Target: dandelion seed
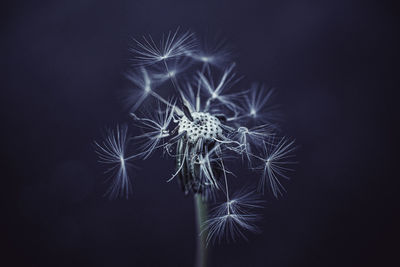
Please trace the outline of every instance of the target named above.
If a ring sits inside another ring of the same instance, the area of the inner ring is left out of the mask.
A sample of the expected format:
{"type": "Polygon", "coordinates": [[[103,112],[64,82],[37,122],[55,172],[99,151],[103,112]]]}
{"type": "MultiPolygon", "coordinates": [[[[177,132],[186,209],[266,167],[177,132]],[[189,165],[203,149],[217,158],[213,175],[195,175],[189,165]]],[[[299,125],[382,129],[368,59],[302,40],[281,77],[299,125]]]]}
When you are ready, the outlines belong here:
{"type": "Polygon", "coordinates": [[[224,238],[228,241],[234,241],[239,237],[246,239],[245,232],[246,231],[257,233],[259,230],[255,223],[262,217],[254,213],[255,208],[256,209],[262,208],[263,201],[259,200],[252,191],[247,192],[243,191],[239,193],[235,194],[233,198],[213,209],[210,216],[211,218],[204,223],[203,228],[203,232],[208,232],[206,239],[207,240],[207,244],[217,242],[221,242],[224,238]]]}
{"type": "Polygon", "coordinates": [[[248,159],[250,159],[252,151],[251,146],[256,146],[254,147],[259,148],[263,146],[263,141],[275,135],[274,134],[274,127],[269,124],[264,124],[249,129],[246,127],[240,126],[234,134],[233,139],[237,140],[242,146],[243,150],[247,155],[248,159]]]}
{"type": "Polygon", "coordinates": [[[164,35],[158,46],[151,36],[147,37],[143,36],[143,41],[134,40],[139,48],[133,48],[130,50],[136,54],[135,60],[135,64],[142,65],[151,65],[156,63],[162,61],[169,59],[178,57],[185,56],[193,51],[196,45],[194,34],[188,31],[182,34],[179,34],[179,28],[174,32],[169,32],[165,37],[164,35]]]}
{"type": "Polygon", "coordinates": [[[109,129],[105,140],[100,144],[95,141],[96,151],[99,158],[99,162],[105,164],[110,165],[109,169],[105,172],[111,172],[110,180],[111,178],[111,184],[106,194],[111,198],[115,198],[121,196],[128,198],[128,196],[131,191],[131,185],[127,170],[128,161],[125,154],[128,143],[127,136],[127,125],[117,126],[115,131],[109,129]]]}
{"type": "Polygon", "coordinates": [[[271,100],[274,90],[267,90],[264,85],[254,83],[249,90],[245,97],[244,105],[242,105],[242,109],[244,114],[243,118],[252,118],[259,121],[263,122],[267,122],[271,123],[272,121],[276,121],[280,117],[276,106],[268,105],[271,100]]]}
{"type": "Polygon", "coordinates": [[[133,83],[135,87],[129,90],[128,95],[125,100],[131,107],[131,113],[137,110],[151,93],[153,89],[151,88],[156,85],[152,80],[150,75],[146,69],[142,67],[139,70],[139,72],[130,72],[125,75],[127,79],[133,83]]]}
{"type": "Polygon", "coordinates": [[[244,94],[243,92],[226,94],[224,93],[227,91],[236,83],[241,79],[236,77],[236,73],[232,72],[236,64],[233,63],[226,69],[221,77],[215,86],[212,77],[208,77],[200,72],[198,74],[199,78],[198,82],[202,84],[202,88],[209,94],[209,97],[206,104],[206,108],[207,110],[213,100],[217,100],[232,110],[237,109],[237,105],[235,104],[234,99],[239,96],[244,94]]]}
{"type": "Polygon", "coordinates": [[[293,154],[292,154],[295,149],[294,144],[294,140],[290,142],[287,138],[282,138],[277,144],[269,143],[264,142],[264,165],[258,168],[264,170],[259,184],[259,189],[263,192],[266,185],[268,184],[274,196],[282,195],[285,190],[284,187],[278,178],[290,179],[289,178],[286,173],[293,170],[287,166],[296,163],[290,159],[293,158],[293,154]]]}
{"type": "Polygon", "coordinates": [[[202,72],[206,71],[210,71],[210,66],[214,66],[220,68],[222,68],[229,64],[229,60],[231,59],[232,55],[231,49],[228,46],[225,40],[221,39],[222,40],[215,40],[210,42],[209,40],[199,41],[199,48],[194,52],[189,54],[190,57],[199,62],[203,64],[202,72]]]}
{"type": "Polygon", "coordinates": [[[242,188],[241,190],[235,193],[230,197],[228,201],[224,203],[214,210],[217,215],[222,215],[230,213],[239,214],[252,214],[256,208],[257,209],[263,208],[265,201],[261,199],[259,195],[253,190],[249,190],[248,188],[242,188]]]}
{"type": "Polygon", "coordinates": [[[187,69],[191,67],[192,63],[192,62],[189,58],[185,57],[176,57],[176,58],[169,60],[166,69],[166,65],[158,65],[154,67],[153,68],[153,76],[154,80],[159,82],[160,84],[165,82],[171,79],[177,79],[180,74],[184,73],[187,69]]]}

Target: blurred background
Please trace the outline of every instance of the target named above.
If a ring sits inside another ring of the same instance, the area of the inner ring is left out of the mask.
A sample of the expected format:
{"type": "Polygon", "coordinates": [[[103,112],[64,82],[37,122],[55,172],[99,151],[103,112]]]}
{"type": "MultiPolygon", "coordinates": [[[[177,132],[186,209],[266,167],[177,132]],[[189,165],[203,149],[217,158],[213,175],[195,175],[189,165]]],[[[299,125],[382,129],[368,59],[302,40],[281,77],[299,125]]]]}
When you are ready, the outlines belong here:
{"type": "Polygon", "coordinates": [[[156,38],[178,26],[195,31],[202,35],[218,33],[234,46],[239,71],[249,81],[264,81],[267,85],[277,88],[277,100],[285,116],[283,131],[298,141],[296,172],[286,186],[288,193],[278,200],[268,198],[260,226],[264,231],[259,235],[249,235],[249,241],[213,247],[209,266],[394,266],[397,259],[399,229],[397,156],[394,152],[395,142],[398,137],[398,46],[398,9],[389,1],[252,1],[187,1],[138,0],[133,1],[15,1],[1,4],[1,43],[1,149],[2,163],[1,225],[2,261],[7,266],[189,266],[194,263],[195,237],[193,199],[183,195],[175,183],[165,183],[173,168],[173,162],[155,154],[151,160],[135,163],[132,197],[128,200],[110,201],[103,196],[106,186],[103,166],[97,164],[92,142],[101,138],[104,127],[130,121],[120,102],[120,93],[125,82],[122,74],[129,66],[131,38],[149,34],[156,38]]]}

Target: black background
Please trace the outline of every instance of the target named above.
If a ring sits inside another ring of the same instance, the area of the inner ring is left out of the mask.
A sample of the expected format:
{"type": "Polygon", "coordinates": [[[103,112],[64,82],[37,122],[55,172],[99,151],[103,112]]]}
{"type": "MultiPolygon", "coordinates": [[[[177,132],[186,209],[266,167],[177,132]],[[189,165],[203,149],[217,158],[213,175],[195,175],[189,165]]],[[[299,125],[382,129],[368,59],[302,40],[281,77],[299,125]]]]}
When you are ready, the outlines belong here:
{"type": "Polygon", "coordinates": [[[150,33],[155,37],[178,26],[201,33],[222,33],[235,48],[239,70],[250,81],[263,81],[278,89],[278,99],[286,118],[283,128],[288,135],[295,137],[300,148],[297,152],[298,165],[292,180],[287,184],[288,193],[279,201],[268,199],[262,223],[263,234],[249,236],[249,241],[223,245],[213,248],[211,266],[393,266],[398,252],[398,188],[397,156],[393,152],[398,133],[395,128],[398,124],[397,109],[398,43],[395,24],[398,12],[392,3],[381,1],[196,1],[147,1],[45,1],[15,2],[2,7],[1,40],[1,110],[2,192],[1,196],[2,262],[7,266],[191,266],[193,262],[195,233],[192,198],[185,198],[174,183],[164,183],[173,168],[173,162],[160,160],[157,155],[147,162],[137,162],[133,180],[134,194],[129,200],[110,201],[102,196],[105,189],[103,170],[96,162],[91,141],[100,139],[103,127],[129,120],[120,104],[119,94],[124,82],[122,74],[128,66],[130,38],[150,33]]]}

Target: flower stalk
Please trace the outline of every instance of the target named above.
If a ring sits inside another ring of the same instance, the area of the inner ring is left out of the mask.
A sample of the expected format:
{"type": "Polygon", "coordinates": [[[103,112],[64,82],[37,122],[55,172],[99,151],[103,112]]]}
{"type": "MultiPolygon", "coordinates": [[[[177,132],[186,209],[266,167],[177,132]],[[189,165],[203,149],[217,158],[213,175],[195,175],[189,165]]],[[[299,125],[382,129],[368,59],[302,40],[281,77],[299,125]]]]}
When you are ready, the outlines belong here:
{"type": "Polygon", "coordinates": [[[208,212],[207,205],[202,199],[201,194],[194,194],[195,214],[196,218],[197,236],[197,245],[196,256],[195,267],[206,267],[208,258],[207,235],[207,229],[203,229],[204,225],[207,220],[207,216],[208,212]]]}

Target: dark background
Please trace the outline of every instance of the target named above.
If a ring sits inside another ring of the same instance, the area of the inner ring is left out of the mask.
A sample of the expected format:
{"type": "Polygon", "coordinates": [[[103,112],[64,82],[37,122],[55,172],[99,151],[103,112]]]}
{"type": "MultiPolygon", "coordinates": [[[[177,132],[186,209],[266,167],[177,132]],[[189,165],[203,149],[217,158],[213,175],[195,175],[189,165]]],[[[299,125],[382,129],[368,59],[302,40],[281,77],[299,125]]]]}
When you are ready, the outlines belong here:
{"type": "Polygon", "coordinates": [[[154,156],[152,160],[137,163],[133,181],[134,193],[129,200],[110,201],[102,196],[106,187],[102,167],[97,164],[91,141],[100,139],[103,128],[128,120],[118,97],[124,82],[122,74],[128,66],[130,38],[150,33],[155,37],[178,26],[202,33],[217,32],[226,37],[235,48],[239,70],[249,80],[263,81],[278,89],[278,100],[286,117],[283,127],[287,134],[296,138],[300,148],[297,152],[298,165],[292,179],[287,185],[288,193],[279,201],[268,199],[261,226],[264,232],[260,235],[249,235],[249,242],[222,245],[212,249],[211,266],[393,266],[399,250],[398,227],[398,155],[394,154],[395,139],[399,138],[397,127],[398,50],[399,44],[395,25],[398,13],[393,4],[382,1],[227,1],[145,1],[45,1],[15,2],[1,7],[1,112],[2,118],[1,230],[1,261],[7,266],[191,266],[193,262],[195,233],[193,203],[191,198],[185,198],[174,183],[166,183],[174,164],[154,156]]]}

